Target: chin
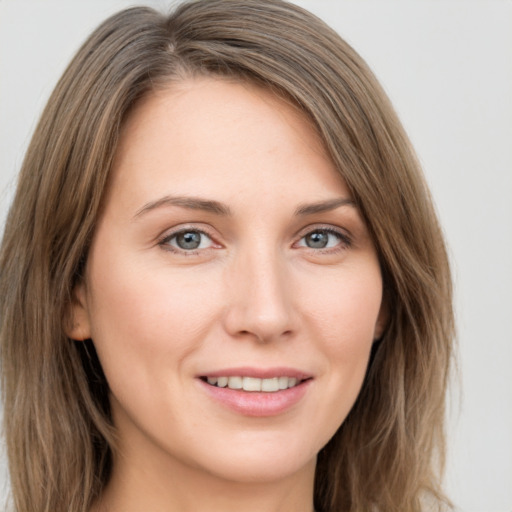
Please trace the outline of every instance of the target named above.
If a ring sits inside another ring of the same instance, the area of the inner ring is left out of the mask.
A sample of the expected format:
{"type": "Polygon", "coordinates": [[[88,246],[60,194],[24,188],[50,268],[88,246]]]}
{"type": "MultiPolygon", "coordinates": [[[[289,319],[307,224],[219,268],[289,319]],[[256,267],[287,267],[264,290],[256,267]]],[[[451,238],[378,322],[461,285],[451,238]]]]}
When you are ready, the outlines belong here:
{"type": "Polygon", "coordinates": [[[206,461],[203,457],[201,466],[209,473],[225,480],[242,483],[267,483],[282,480],[303,471],[314,473],[316,462],[317,453],[321,447],[308,446],[304,441],[292,441],[289,436],[278,436],[272,440],[249,440],[245,443],[228,443],[228,448],[219,446],[217,450],[209,450],[206,461]]]}

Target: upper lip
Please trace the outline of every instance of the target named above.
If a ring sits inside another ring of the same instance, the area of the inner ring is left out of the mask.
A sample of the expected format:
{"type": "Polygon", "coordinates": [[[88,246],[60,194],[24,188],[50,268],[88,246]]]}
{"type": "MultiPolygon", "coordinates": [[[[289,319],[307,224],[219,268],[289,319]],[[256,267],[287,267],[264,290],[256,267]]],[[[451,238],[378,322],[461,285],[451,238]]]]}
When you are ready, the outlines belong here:
{"type": "Polygon", "coordinates": [[[275,367],[263,368],[247,367],[233,367],[212,371],[208,371],[199,375],[199,377],[218,377],[243,376],[264,379],[279,377],[293,377],[299,380],[303,380],[311,378],[311,374],[295,368],[287,367],[275,367]]]}

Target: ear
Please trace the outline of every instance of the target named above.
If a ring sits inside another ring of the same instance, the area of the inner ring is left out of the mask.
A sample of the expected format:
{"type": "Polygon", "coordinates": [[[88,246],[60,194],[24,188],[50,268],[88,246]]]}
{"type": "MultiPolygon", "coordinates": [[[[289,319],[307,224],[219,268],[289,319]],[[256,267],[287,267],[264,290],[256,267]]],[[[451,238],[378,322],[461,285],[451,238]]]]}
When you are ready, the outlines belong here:
{"type": "Polygon", "coordinates": [[[80,282],[73,289],[71,302],[68,307],[66,318],[65,332],[68,337],[77,341],[82,341],[91,338],[91,333],[88,307],[87,302],[85,282],[80,282]]]}
{"type": "Polygon", "coordinates": [[[374,341],[380,340],[382,337],[387,327],[389,319],[389,314],[388,301],[383,297],[375,326],[374,335],[374,341]]]}

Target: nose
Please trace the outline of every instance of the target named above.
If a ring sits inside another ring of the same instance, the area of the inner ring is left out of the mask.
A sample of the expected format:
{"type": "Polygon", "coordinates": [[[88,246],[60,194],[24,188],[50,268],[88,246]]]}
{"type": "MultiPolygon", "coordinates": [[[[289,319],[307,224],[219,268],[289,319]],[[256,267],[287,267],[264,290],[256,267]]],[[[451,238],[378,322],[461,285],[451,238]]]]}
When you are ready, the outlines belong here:
{"type": "Polygon", "coordinates": [[[262,251],[238,257],[230,270],[226,287],[228,296],[227,307],[224,320],[226,330],[232,337],[253,339],[261,343],[265,343],[290,337],[296,328],[296,316],[292,301],[293,288],[291,280],[287,277],[286,264],[274,253],[268,250],[264,253],[262,251]]]}

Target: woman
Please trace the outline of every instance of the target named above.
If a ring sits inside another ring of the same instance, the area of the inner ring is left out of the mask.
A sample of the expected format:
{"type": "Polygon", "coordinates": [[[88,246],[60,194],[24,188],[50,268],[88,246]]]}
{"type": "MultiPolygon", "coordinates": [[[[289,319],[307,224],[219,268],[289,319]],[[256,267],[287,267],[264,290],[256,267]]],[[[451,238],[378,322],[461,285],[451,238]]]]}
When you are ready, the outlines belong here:
{"type": "Polygon", "coordinates": [[[418,164],[393,109],[363,60],[322,22],[298,7],[277,0],[212,0],[184,4],[168,17],[147,8],[128,9],[110,18],[88,38],[55,89],[29,147],[7,223],[1,252],[2,358],[5,428],[15,509],[19,511],[188,510],[411,511],[448,506],[441,489],[444,401],[453,332],[450,276],[443,240],[418,164]]]}

